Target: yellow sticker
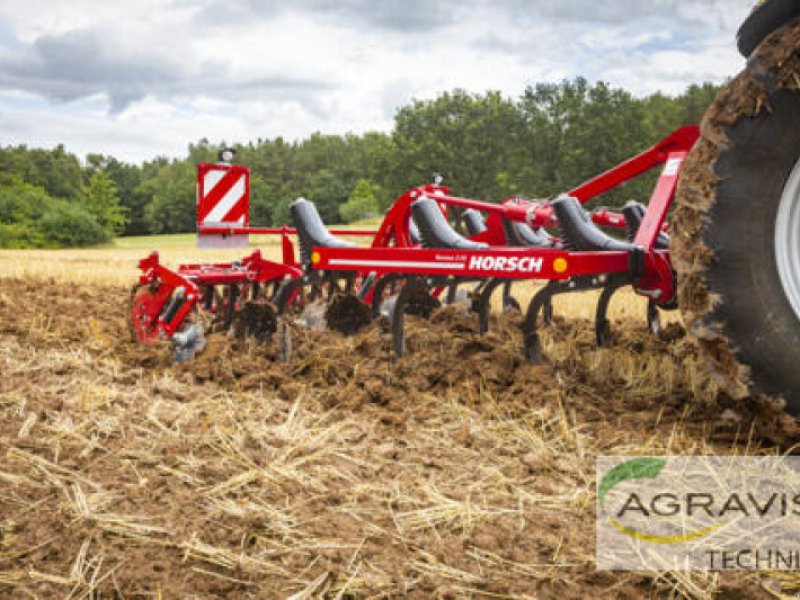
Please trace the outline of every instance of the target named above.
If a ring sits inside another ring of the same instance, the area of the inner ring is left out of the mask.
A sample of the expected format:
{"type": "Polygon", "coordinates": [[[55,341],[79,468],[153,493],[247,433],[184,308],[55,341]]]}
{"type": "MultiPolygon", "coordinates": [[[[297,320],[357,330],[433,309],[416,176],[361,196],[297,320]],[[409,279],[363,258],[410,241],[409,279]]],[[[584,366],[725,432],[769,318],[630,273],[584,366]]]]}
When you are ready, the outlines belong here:
{"type": "Polygon", "coordinates": [[[559,257],[554,260],[553,264],[553,268],[556,273],[563,273],[567,271],[568,267],[568,263],[566,259],[562,257],[559,257]]]}
{"type": "Polygon", "coordinates": [[[312,264],[317,264],[321,261],[321,257],[319,253],[315,251],[316,252],[312,252],[311,259],[312,264]]]}

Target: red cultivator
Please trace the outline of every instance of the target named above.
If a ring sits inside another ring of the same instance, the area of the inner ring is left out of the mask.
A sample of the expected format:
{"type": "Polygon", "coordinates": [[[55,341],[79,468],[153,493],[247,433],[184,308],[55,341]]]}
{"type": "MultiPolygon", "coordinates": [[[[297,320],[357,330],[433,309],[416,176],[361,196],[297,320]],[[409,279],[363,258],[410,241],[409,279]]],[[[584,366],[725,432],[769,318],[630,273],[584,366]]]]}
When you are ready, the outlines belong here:
{"type": "MultiPolygon", "coordinates": [[[[669,254],[665,220],[673,200],[682,163],[698,137],[697,127],[685,127],[639,155],[551,201],[532,201],[514,197],[497,204],[451,196],[449,189],[438,184],[420,186],[407,192],[393,204],[377,231],[328,231],[312,203],[300,198],[290,206],[295,228],[259,228],[249,226],[248,173],[242,166],[200,164],[198,175],[198,229],[201,246],[238,247],[247,244],[249,234],[276,234],[282,237],[283,262],[268,261],[258,251],[236,263],[182,266],[173,271],[160,264],[156,252],[140,262],[140,285],[134,290],[132,313],[134,335],[144,343],[170,338],[176,344],[181,361],[202,348],[203,328],[231,329],[243,335],[267,335],[276,329],[277,315],[297,314],[310,304],[356,298],[366,318],[388,312],[392,321],[393,347],[398,356],[404,353],[403,315],[408,312],[426,314],[440,304],[453,302],[464,295],[458,287],[468,284],[483,334],[488,328],[491,296],[502,287],[504,308],[519,307],[511,293],[512,283],[522,280],[547,280],[530,302],[524,320],[525,355],[532,362],[542,360],[537,331],[540,318],[550,319],[553,295],[593,289],[602,289],[596,312],[597,343],[606,343],[608,328],[606,311],[613,292],[627,285],[649,299],[648,322],[656,329],[659,309],[675,309],[676,281],[669,254]],[[660,165],[664,165],[648,206],[630,202],[618,214],[601,208],[587,213],[582,205],[660,165]],[[373,235],[371,247],[360,247],[338,235],[373,235]],[[451,227],[451,221],[466,230],[463,235],[451,227]],[[607,234],[605,230],[621,231],[624,237],[607,234]],[[300,255],[297,259],[293,237],[297,237],[300,255]]],[[[329,326],[343,330],[357,329],[352,318],[332,321],[328,305],[329,326]]]]}
{"type": "Polygon", "coordinates": [[[540,318],[549,319],[553,295],[591,289],[602,289],[596,311],[597,342],[607,342],[607,307],[614,292],[625,285],[648,298],[648,322],[656,329],[659,309],[676,308],[677,270],[684,322],[697,341],[721,390],[733,398],[763,392],[785,398],[791,411],[800,414],[800,198],[800,90],[796,80],[800,65],[800,4],[795,0],[762,0],[738,31],[738,48],[748,60],[746,68],[721,91],[704,117],[703,137],[695,126],[680,129],[652,148],[550,202],[514,198],[495,204],[455,197],[442,185],[423,185],[407,192],[390,208],[377,232],[328,231],[311,203],[300,199],[291,206],[296,228],[262,229],[249,226],[248,170],[225,163],[200,165],[198,176],[198,232],[201,246],[242,247],[251,233],[274,233],[282,236],[283,256],[281,263],[264,260],[258,252],[237,263],[182,266],[173,272],[159,264],[157,254],[141,261],[141,283],[133,294],[133,330],[139,341],[173,340],[182,360],[201,348],[204,328],[232,329],[232,333],[264,337],[275,328],[279,314],[297,314],[313,304],[325,306],[328,325],[348,332],[380,312],[391,317],[395,353],[404,353],[403,316],[407,311],[424,315],[440,304],[458,300],[467,284],[479,317],[481,333],[487,330],[491,294],[502,287],[504,308],[518,307],[510,289],[519,280],[546,280],[528,306],[524,323],[525,353],[532,362],[541,359],[537,330],[540,318]],[[647,206],[629,202],[619,214],[601,209],[586,213],[582,205],[661,164],[662,172],[647,206]],[[670,242],[665,232],[666,216],[673,204],[681,236],[670,242]],[[360,248],[337,235],[373,235],[371,247],[360,248]],[[299,240],[300,258],[295,258],[294,234],[299,240]]]}

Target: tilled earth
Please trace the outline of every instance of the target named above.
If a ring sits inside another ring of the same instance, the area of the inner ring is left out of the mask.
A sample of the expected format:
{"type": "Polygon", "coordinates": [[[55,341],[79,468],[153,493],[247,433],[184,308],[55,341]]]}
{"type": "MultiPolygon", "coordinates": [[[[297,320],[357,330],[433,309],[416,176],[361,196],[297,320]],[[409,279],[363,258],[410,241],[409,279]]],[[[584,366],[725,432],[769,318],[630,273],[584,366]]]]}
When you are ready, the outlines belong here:
{"type": "Polygon", "coordinates": [[[129,342],[125,319],[127,290],[113,287],[68,288],[42,281],[3,279],[0,296],[0,597],[248,598],[293,597],[589,598],[692,597],[753,598],[798,593],[800,578],[774,575],[602,573],[594,570],[595,457],[605,454],[759,453],[790,449],[798,437],[796,423],[771,408],[726,399],[678,326],[671,326],[660,341],[650,338],[639,323],[614,324],[618,332],[612,349],[594,349],[591,323],[559,319],[543,336],[547,365],[529,366],[522,359],[518,315],[495,318],[489,336],[477,336],[477,318],[452,307],[436,311],[429,320],[407,317],[407,357],[394,359],[385,323],[379,321],[352,337],[288,326],[291,361],[280,363],[276,339],[263,344],[211,335],[205,352],[189,365],[172,365],[169,347],[142,347],[129,342]]]}

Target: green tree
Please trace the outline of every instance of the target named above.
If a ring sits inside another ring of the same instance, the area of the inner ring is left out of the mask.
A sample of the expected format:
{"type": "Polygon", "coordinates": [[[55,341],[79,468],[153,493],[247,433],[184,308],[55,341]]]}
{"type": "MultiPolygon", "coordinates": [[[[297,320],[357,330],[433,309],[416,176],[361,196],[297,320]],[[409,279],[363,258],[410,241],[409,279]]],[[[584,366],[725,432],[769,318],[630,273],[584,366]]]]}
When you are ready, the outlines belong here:
{"type": "Polygon", "coordinates": [[[431,101],[417,101],[400,109],[395,117],[395,129],[393,135],[393,147],[396,155],[391,165],[392,176],[389,190],[396,196],[413,186],[430,181],[434,172],[442,174],[446,183],[459,194],[473,197],[499,199],[517,189],[522,146],[520,140],[525,130],[525,123],[521,114],[513,102],[505,98],[498,92],[489,92],[484,95],[475,95],[457,90],[451,93],[445,93],[431,101]]]}
{"type": "Polygon", "coordinates": [[[303,195],[308,199],[314,202],[324,223],[339,223],[339,206],[347,200],[350,191],[342,179],[329,169],[321,169],[310,176],[303,195]]]}
{"type": "Polygon", "coordinates": [[[82,173],[80,163],[77,157],[71,153],[67,153],[63,145],[58,145],[53,150],[39,149],[29,149],[23,145],[0,149],[0,173],[12,176],[18,180],[43,188],[50,196],[68,199],[76,199],[80,197],[82,185],[82,173]]]}
{"type": "Polygon", "coordinates": [[[99,154],[89,154],[86,159],[88,164],[85,177],[88,183],[94,173],[101,170],[112,180],[116,187],[120,205],[124,211],[126,221],[124,229],[121,233],[125,235],[142,235],[147,233],[147,225],[144,218],[145,206],[151,199],[136,193],[136,189],[144,178],[148,176],[148,163],[139,166],[122,162],[111,156],[106,156],[99,154]]]}
{"type": "Polygon", "coordinates": [[[120,234],[124,229],[126,221],[124,208],[120,205],[120,201],[114,181],[103,171],[98,171],[91,176],[83,194],[83,204],[94,217],[101,227],[108,232],[111,237],[120,234]]]}
{"type": "Polygon", "coordinates": [[[250,221],[252,226],[265,226],[273,224],[273,218],[277,211],[276,202],[276,198],[273,190],[259,175],[251,173],[250,182],[250,221]]]}
{"type": "Polygon", "coordinates": [[[196,231],[196,208],[195,204],[196,190],[196,166],[188,161],[175,161],[162,167],[154,177],[143,182],[137,191],[152,198],[145,211],[145,218],[150,233],[171,233],[196,231]]]}
{"type": "MultiPolygon", "coordinates": [[[[518,105],[527,125],[520,191],[529,196],[538,197],[549,197],[569,190],[639,152],[656,140],[646,125],[645,113],[640,102],[623,90],[613,88],[602,82],[591,85],[583,78],[557,84],[541,84],[527,89],[518,105]]],[[[636,181],[602,199],[604,203],[615,205],[632,198],[642,199],[650,182],[636,181]]]]}
{"type": "Polygon", "coordinates": [[[51,205],[53,201],[42,188],[17,181],[0,186],[0,248],[18,248],[45,247],[48,243],[37,226],[51,205]]]}
{"type": "Polygon", "coordinates": [[[0,186],[0,248],[63,247],[92,245],[107,242],[111,237],[110,233],[100,225],[95,217],[82,203],[69,201],[50,197],[43,188],[18,182],[0,186]]]}
{"type": "Polygon", "coordinates": [[[352,222],[369,215],[377,215],[380,211],[377,198],[377,187],[367,179],[359,179],[350,194],[346,202],[339,207],[339,212],[341,219],[345,222],[352,222]]]}
{"type": "Polygon", "coordinates": [[[94,216],[77,203],[57,202],[50,206],[48,210],[39,223],[39,228],[48,245],[59,247],[67,247],[95,245],[109,241],[111,237],[108,230],[100,224],[94,216]]]}

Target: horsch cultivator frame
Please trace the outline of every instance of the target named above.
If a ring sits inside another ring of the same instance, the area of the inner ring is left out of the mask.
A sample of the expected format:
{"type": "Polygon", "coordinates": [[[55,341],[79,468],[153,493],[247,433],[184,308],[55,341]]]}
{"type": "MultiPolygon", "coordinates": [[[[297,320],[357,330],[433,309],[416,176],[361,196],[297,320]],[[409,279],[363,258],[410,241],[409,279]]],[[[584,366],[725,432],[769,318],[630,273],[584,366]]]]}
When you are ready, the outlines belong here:
{"type": "Polygon", "coordinates": [[[249,233],[272,233],[282,236],[282,261],[267,261],[257,252],[239,262],[211,265],[186,265],[172,271],[160,264],[156,253],[141,262],[141,284],[134,290],[131,322],[136,338],[144,342],[170,339],[178,348],[178,358],[187,358],[202,347],[203,322],[238,333],[234,321],[247,312],[268,332],[282,312],[289,316],[324,298],[328,326],[352,331],[353,319],[346,328],[334,318],[345,304],[363,315],[388,314],[392,320],[394,351],[404,353],[403,316],[407,311],[424,315],[439,303],[457,301],[469,281],[482,332],[488,327],[489,300],[496,289],[503,288],[503,307],[517,306],[510,289],[514,281],[546,281],[527,307],[524,323],[525,354],[531,362],[542,359],[537,331],[540,317],[549,318],[553,295],[588,289],[602,289],[596,311],[596,340],[606,342],[608,301],[624,285],[648,298],[648,322],[655,329],[659,310],[680,307],[684,323],[705,358],[720,392],[735,399],[764,394],[785,399],[789,411],[800,414],[800,159],[800,4],[795,0],[760,0],[738,31],[738,48],[747,61],[745,68],[723,88],[705,114],[702,137],[697,127],[681,128],[656,146],[553,200],[539,201],[512,198],[496,204],[455,197],[443,185],[423,185],[407,192],[390,208],[377,232],[327,231],[311,203],[300,199],[291,206],[295,229],[250,227],[247,170],[230,164],[200,165],[198,185],[198,231],[201,245],[236,247],[247,244],[249,233]],[[608,191],[660,165],[662,172],[647,206],[629,202],[619,214],[597,209],[587,213],[582,206],[608,191]],[[360,248],[338,236],[372,234],[372,245],[360,248]],[[678,235],[670,242],[665,232],[666,217],[674,203],[673,228],[678,235]],[[450,225],[466,228],[464,236],[450,225]]]}
{"type": "Polygon", "coordinates": [[[602,290],[596,312],[596,334],[599,345],[607,341],[608,324],[606,313],[612,294],[626,285],[649,299],[648,322],[655,330],[659,308],[675,308],[676,282],[669,255],[665,224],[683,162],[700,134],[696,127],[684,127],[649,149],[549,202],[510,198],[498,204],[456,197],[439,182],[414,188],[399,198],[386,214],[378,230],[327,230],[312,203],[300,198],[290,207],[295,227],[261,228],[249,224],[249,174],[246,168],[224,162],[198,165],[198,230],[200,247],[244,247],[250,234],[273,234],[282,236],[282,262],[265,260],[258,251],[235,263],[182,265],[174,271],[160,264],[157,252],[140,261],[141,277],[132,294],[132,324],[135,337],[146,344],[170,338],[178,348],[178,359],[186,359],[201,349],[202,330],[191,316],[199,311],[208,315],[215,328],[230,329],[241,311],[260,309],[268,331],[274,330],[277,316],[298,311],[311,302],[335,302],[344,294],[372,307],[369,314],[378,315],[390,296],[393,349],[399,357],[404,353],[403,315],[407,312],[427,313],[438,304],[455,301],[461,284],[478,284],[470,291],[483,334],[488,328],[491,295],[502,286],[504,308],[518,306],[511,293],[511,283],[528,280],[547,281],[530,302],[524,320],[524,353],[531,363],[542,359],[537,329],[541,318],[551,317],[550,299],[558,294],[595,289],[602,290]],[[647,206],[630,202],[619,214],[600,208],[588,213],[582,205],[660,165],[663,169],[647,206]],[[361,247],[338,236],[374,236],[370,247],[361,247]],[[468,234],[457,233],[449,224],[457,211],[468,234]],[[606,233],[604,228],[624,232],[626,239],[606,233]]]}

